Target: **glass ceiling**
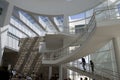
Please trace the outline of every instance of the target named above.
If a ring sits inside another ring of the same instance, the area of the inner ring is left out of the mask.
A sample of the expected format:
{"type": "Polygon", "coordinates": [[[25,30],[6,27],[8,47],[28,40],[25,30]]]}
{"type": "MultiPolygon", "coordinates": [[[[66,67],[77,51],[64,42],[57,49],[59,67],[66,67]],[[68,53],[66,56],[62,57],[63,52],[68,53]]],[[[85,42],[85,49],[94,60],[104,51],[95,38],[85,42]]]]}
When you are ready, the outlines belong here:
{"type": "Polygon", "coordinates": [[[61,27],[61,25],[63,29],[63,16],[54,16],[50,17],[41,15],[37,15],[27,12],[15,7],[14,11],[13,12],[13,16],[11,17],[10,24],[15,27],[22,31],[29,36],[44,36],[46,34],[54,34],[60,31],[60,32],[62,31],[61,27]]]}
{"type": "Polygon", "coordinates": [[[47,34],[48,32],[53,33],[57,32],[58,31],[54,28],[56,27],[52,27],[54,26],[51,22],[48,17],[44,16],[39,16],[39,22],[44,26],[45,26],[46,31],[47,29],[47,34]]]}

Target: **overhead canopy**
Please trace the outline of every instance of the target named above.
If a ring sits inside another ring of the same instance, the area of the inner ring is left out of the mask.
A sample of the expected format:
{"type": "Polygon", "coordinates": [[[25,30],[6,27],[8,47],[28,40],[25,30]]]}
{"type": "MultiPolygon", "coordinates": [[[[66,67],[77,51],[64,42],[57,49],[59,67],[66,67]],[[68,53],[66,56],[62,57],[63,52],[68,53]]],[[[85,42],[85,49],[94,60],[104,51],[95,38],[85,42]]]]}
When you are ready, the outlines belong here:
{"type": "Polygon", "coordinates": [[[63,14],[67,15],[71,15],[87,10],[94,7],[104,1],[105,0],[6,0],[9,2],[13,4],[18,7],[31,12],[39,14],[54,15],[59,15],[63,14]]]}

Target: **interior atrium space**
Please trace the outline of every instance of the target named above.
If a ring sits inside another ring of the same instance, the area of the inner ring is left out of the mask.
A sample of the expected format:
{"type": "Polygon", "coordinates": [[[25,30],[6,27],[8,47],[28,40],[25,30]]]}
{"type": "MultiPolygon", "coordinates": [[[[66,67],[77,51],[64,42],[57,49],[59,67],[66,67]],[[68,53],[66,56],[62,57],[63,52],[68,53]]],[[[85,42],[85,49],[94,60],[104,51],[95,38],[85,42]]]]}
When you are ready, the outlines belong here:
{"type": "Polygon", "coordinates": [[[120,0],[0,0],[0,80],[120,80],[120,0]]]}

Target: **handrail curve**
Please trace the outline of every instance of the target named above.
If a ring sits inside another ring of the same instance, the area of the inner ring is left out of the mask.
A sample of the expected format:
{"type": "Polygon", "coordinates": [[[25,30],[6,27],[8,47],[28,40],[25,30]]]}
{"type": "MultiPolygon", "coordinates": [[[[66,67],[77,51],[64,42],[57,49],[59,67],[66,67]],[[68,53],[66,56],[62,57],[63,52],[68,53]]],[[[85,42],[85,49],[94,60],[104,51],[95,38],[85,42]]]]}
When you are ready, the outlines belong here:
{"type": "MultiPolygon", "coordinates": [[[[65,54],[69,47],[74,44],[77,44],[76,48],[75,49],[75,50],[78,49],[82,46],[80,45],[84,45],[82,44],[87,40],[90,35],[94,30],[94,29],[96,26],[95,16],[94,14],[91,18],[91,21],[90,19],[88,26],[87,24],[86,31],[81,35],[80,35],[73,41],[69,44],[66,45],[59,49],[50,51],[48,52],[46,52],[46,54],[49,53],[47,54],[52,56],[45,58],[44,56],[44,59],[48,59],[53,60],[57,59],[63,56],[63,55],[67,55],[65,54]],[[57,53],[57,54],[56,55],[56,53],[57,53]]],[[[74,50],[70,51],[73,52],[74,50]]],[[[69,52],[68,51],[68,53],[69,53],[69,52]]]]}
{"type": "Polygon", "coordinates": [[[44,58],[44,59],[49,60],[55,60],[62,57],[62,56],[70,54],[74,51],[77,50],[79,50],[84,43],[89,39],[90,36],[91,38],[91,35],[94,31],[96,27],[96,16],[100,14],[102,14],[103,11],[115,10],[116,9],[113,5],[113,7],[109,6],[111,7],[107,7],[104,9],[105,8],[99,9],[93,13],[93,15],[90,20],[88,24],[86,25],[85,32],[82,33],[82,35],[80,35],[75,39],[71,42],[61,48],[55,50],[51,50],[45,51],[44,58]],[[73,44],[77,45],[73,47],[75,47],[73,50],[69,51],[68,51],[70,46],[74,45],[73,44]],[[48,55],[50,56],[47,56],[48,55]]]}
{"type": "MultiPolygon", "coordinates": [[[[113,78],[119,79],[120,78],[120,74],[118,72],[107,69],[99,66],[95,65],[94,70],[94,72],[91,72],[91,70],[89,70],[91,66],[89,65],[91,64],[86,64],[86,67],[88,67],[88,69],[86,69],[86,72],[88,72],[95,75],[98,74],[96,75],[101,75],[101,77],[105,77],[110,79],[113,80],[113,78]],[[114,75],[113,73],[114,71],[114,75]],[[106,77],[106,75],[107,75],[107,76],[106,77]]],[[[69,63],[66,64],[63,65],[65,66],[76,67],[77,68],[84,71],[81,66],[83,65],[77,65],[77,66],[69,64],[69,63]]]]}

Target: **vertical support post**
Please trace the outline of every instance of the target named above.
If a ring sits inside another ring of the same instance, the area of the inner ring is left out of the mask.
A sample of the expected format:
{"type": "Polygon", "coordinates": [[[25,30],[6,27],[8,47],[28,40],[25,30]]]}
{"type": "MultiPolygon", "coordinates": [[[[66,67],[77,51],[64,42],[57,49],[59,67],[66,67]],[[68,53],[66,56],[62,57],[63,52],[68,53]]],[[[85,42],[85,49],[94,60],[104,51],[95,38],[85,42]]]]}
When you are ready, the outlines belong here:
{"type": "Polygon", "coordinates": [[[60,65],[59,68],[59,80],[63,80],[63,72],[62,65],[60,65]]]}
{"type": "MultiPolygon", "coordinates": [[[[117,70],[118,74],[120,74],[120,37],[116,37],[114,38],[113,39],[113,43],[115,55],[116,62],[117,70]]],[[[119,78],[118,80],[120,80],[119,78]]]]}
{"type": "Polygon", "coordinates": [[[52,75],[52,66],[49,66],[49,80],[51,79],[52,75]]]}
{"type": "Polygon", "coordinates": [[[0,65],[2,65],[2,60],[4,48],[5,44],[6,46],[7,40],[7,32],[8,26],[7,25],[9,24],[11,16],[13,11],[13,6],[14,8],[13,4],[11,4],[5,1],[0,1],[0,6],[2,6],[2,10],[3,8],[2,13],[0,16],[0,65]]]}
{"type": "Polygon", "coordinates": [[[63,32],[65,33],[69,33],[69,19],[67,15],[64,15],[64,20],[63,24],[64,22],[63,32]]]}

